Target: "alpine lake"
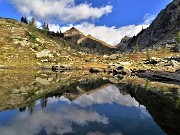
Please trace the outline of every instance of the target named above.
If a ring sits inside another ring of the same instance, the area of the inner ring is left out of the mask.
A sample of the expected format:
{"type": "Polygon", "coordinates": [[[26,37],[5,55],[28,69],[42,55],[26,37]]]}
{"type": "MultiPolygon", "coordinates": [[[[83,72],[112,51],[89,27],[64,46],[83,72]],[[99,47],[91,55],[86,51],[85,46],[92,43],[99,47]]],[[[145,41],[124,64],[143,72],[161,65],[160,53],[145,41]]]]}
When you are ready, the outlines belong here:
{"type": "Polygon", "coordinates": [[[19,71],[15,70],[0,70],[0,135],[166,135],[176,135],[180,134],[180,102],[179,91],[180,85],[176,84],[170,84],[159,82],[152,82],[148,80],[136,77],[128,77],[118,81],[118,83],[112,83],[112,77],[107,74],[91,74],[87,71],[55,72],[46,70],[38,71],[29,71],[23,70],[19,71]]]}

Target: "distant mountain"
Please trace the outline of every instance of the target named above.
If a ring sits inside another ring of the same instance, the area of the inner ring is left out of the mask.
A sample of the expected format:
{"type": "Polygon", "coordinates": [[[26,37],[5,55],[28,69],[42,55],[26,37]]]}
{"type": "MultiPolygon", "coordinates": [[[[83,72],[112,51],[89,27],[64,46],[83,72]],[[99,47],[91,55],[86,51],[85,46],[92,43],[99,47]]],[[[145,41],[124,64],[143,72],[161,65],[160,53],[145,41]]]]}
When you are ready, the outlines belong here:
{"type": "Polygon", "coordinates": [[[65,39],[66,40],[71,42],[75,45],[83,50],[91,53],[94,52],[104,53],[108,53],[113,51],[114,47],[90,35],[90,34],[86,36],[81,32],[77,29],[73,27],[71,29],[66,31],[65,33],[64,31],[65,39]]]}
{"type": "Polygon", "coordinates": [[[72,28],[64,32],[65,39],[70,41],[74,43],[79,43],[81,40],[82,39],[86,37],[84,34],[74,27],[72,27],[72,28]]]}
{"type": "Polygon", "coordinates": [[[133,49],[136,44],[138,44],[139,45],[141,49],[149,47],[160,47],[166,44],[167,43],[171,43],[175,42],[175,37],[176,39],[177,34],[180,30],[180,0],[173,0],[167,7],[160,12],[156,18],[148,28],[143,30],[136,36],[132,37],[132,39],[127,44],[120,46],[119,45],[119,49],[123,49],[126,48],[126,50],[133,49]]]}

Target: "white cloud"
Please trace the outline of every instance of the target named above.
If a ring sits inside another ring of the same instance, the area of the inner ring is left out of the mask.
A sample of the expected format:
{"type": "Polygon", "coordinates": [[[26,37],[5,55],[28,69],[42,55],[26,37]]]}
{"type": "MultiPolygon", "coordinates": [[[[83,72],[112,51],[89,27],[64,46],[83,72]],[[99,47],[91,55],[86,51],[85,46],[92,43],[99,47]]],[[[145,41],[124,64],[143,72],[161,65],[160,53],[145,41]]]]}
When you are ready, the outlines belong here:
{"type": "Polygon", "coordinates": [[[156,17],[156,15],[151,15],[148,13],[146,13],[144,17],[144,21],[145,19],[144,24],[147,25],[148,25],[152,23],[152,22],[156,17]]]}
{"type": "Polygon", "coordinates": [[[96,111],[81,109],[72,105],[67,105],[63,106],[63,105],[58,107],[56,106],[53,108],[41,110],[37,110],[31,115],[27,112],[18,114],[12,121],[10,121],[9,125],[0,126],[1,135],[32,135],[40,133],[40,132],[43,128],[44,130],[48,135],[51,134],[64,134],[74,132],[74,129],[72,128],[72,124],[75,124],[83,126],[88,124],[88,122],[95,122],[103,124],[108,124],[109,122],[107,117],[102,116],[98,113],[96,111]]]}
{"type": "MultiPolygon", "coordinates": [[[[147,28],[150,24],[155,18],[155,16],[153,15],[145,14],[143,23],[138,25],[134,25],[134,24],[117,28],[114,26],[110,27],[104,26],[97,26],[91,23],[87,22],[83,22],[80,24],[73,25],[74,22],[85,21],[92,19],[92,20],[97,19],[101,17],[106,14],[111,13],[113,8],[111,5],[109,5],[98,7],[94,7],[90,4],[86,2],[80,4],[76,4],[74,0],[25,0],[12,0],[13,4],[16,6],[19,11],[28,16],[34,16],[45,21],[53,20],[58,21],[62,21],[70,23],[69,25],[62,27],[58,25],[54,24],[50,24],[49,27],[51,31],[55,31],[56,32],[60,30],[61,29],[63,33],[64,31],[69,29],[74,26],[75,27],[81,31],[86,35],[90,34],[95,37],[109,44],[114,46],[118,44],[124,36],[128,36],[131,37],[138,34],[142,29],[143,28],[147,28]]],[[[43,26],[38,22],[37,22],[38,27],[39,27],[43,26]]]]}
{"type": "Polygon", "coordinates": [[[76,25],[70,24],[67,26],[60,27],[59,25],[51,24],[50,30],[55,31],[61,29],[63,33],[64,32],[69,29],[73,27],[75,27],[85,34],[86,35],[90,34],[95,37],[109,44],[114,46],[118,44],[121,40],[122,38],[126,36],[133,37],[133,36],[138,34],[141,30],[147,28],[155,17],[156,16],[150,16],[145,15],[145,20],[142,24],[136,25],[132,24],[132,25],[125,26],[117,28],[115,26],[111,27],[103,26],[96,26],[93,24],[86,22],[81,23],[76,25]],[[58,29],[55,29],[56,28],[58,29]]]}
{"type": "Polygon", "coordinates": [[[16,6],[18,10],[27,16],[34,16],[38,18],[38,19],[47,20],[55,19],[61,21],[73,23],[76,22],[83,20],[94,19],[92,20],[97,19],[108,13],[112,12],[112,8],[114,8],[110,5],[108,5],[100,7],[93,7],[92,4],[84,3],[79,4],[77,5],[75,4],[75,0],[12,0],[13,4],[16,6]]]}

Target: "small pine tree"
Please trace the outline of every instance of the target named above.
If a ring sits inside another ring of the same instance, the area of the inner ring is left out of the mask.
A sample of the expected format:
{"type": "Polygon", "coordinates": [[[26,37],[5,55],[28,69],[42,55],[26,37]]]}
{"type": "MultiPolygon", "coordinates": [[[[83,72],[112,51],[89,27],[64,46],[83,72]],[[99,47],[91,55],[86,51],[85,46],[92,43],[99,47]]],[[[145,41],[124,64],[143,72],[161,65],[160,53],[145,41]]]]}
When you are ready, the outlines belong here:
{"type": "Polygon", "coordinates": [[[25,16],[24,21],[24,23],[28,24],[27,18],[25,16]]]}
{"type": "Polygon", "coordinates": [[[26,18],[27,17],[21,17],[21,22],[28,24],[28,22],[26,18]]]}
{"type": "Polygon", "coordinates": [[[21,22],[25,23],[24,22],[25,18],[23,17],[21,17],[21,22]]]}
{"type": "Polygon", "coordinates": [[[151,56],[149,50],[150,49],[146,49],[146,56],[148,61],[152,60],[151,59],[151,56]]]}
{"type": "Polygon", "coordinates": [[[63,34],[60,30],[60,37],[63,38],[64,38],[64,32],[63,34]]]}
{"type": "Polygon", "coordinates": [[[30,22],[29,23],[30,26],[36,28],[37,28],[35,21],[35,18],[32,17],[30,22]]]}
{"type": "Polygon", "coordinates": [[[138,53],[139,51],[139,46],[140,45],[136,44],[135,49],[135,53],[138,53]]]}
{"type": "Polygon", "coordinates": [[[44,22],[43,26],[43,30],[48,31],[49,31],[49,29],[48,24],[44,22]]]}
{"type": "Polygon", "coordinates": [[[58,36],[60,34],[58,30],[56,33],[58,36]]]}

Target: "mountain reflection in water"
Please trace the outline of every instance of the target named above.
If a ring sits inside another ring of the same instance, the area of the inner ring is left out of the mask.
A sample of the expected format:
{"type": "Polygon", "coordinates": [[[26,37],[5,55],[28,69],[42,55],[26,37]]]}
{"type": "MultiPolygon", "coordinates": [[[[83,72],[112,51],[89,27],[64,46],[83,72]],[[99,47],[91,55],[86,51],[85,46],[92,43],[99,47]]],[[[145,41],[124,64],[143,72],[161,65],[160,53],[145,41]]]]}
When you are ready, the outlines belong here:
{"type": "MultiPolygon", "coordinates": [[[[7,104],[9,108],[13,107],[10,112],[8,108],[1,105],[4,111],[0,112],[0,135],[55,135],[59,134],[90,135],[102,135],[106,134],[115,135],[126,135],[135,134],[139,135],[143,134],[150,135],[160,135],[167,134],[161,128],[165,127],[162,123],[163,119],[161,121],[157,121],[158,117],[154,120],[147,110],[149,107],[151,113],[154,115],[153,111],[151,108],[151,103],[150,105],[142,98],[140,93],[143,93],[145,97],[150,93],[145,93],[141,92],[141,89],[135,90],[129,85],[120,84],[118,85],[114,85],[110,84],[108,80],[104,78],[104,79],[101,78],[93,80],[92,78],[89,80],[80,78],[79,81],[71,81],[71,83],[65,83],[69,85],[55,85],[58,81],[53,78],[49,79],[54,87],[48,87],[49,83],[44,83],[48,81],[45,78],[45,82],[42,77],[37,79],[36,76],[35,80],[44,85],[43,89],[48,88],[54,89],[45,94],[41,93],[39,95],[41,96],[36,96],[37,92],[28,94],[29,97],[25,96],[22,101],[24,103],[19,103],[14,106],[12,105],[13,100],[7,104]],[[160,126],[157,125],[155,121],[160,122],[160,126]],[[147,109],[145,106],[139,104],[139,102],[144,105],[148,105],[147,109]],[[163,127],[159,127],[163,125],[163,127]]],[[[166,131],[172,134],[179,131],[173,132],[170,128],[166,131]]],[[[168,117],[177,117],[171,114],[170,113],[168,117]]],[[[41,88],[40,84],[36,84],[36,87],[41,88]]],[[[178,107],[174,114],[179,112],[178,107]]],[[[156,112],[157,117],[161,112],[156,112]]],[[[13,93],[8,96],[12,97],[13,93]]],[[[173,121],[178,122],[178,119],[173,121]]],[[[157,107],[158,105],[161,103],[157,103],[157,107]]],[[[174,129],[178,129],[176,126],[174,129]]],[[[153,96],[157,97],[155,94],[153,96]]],[[[151,98],[151,95],[148,97],[151,98]]],[[[55,79],[59,79],[58,77],[55,79]]]]}

